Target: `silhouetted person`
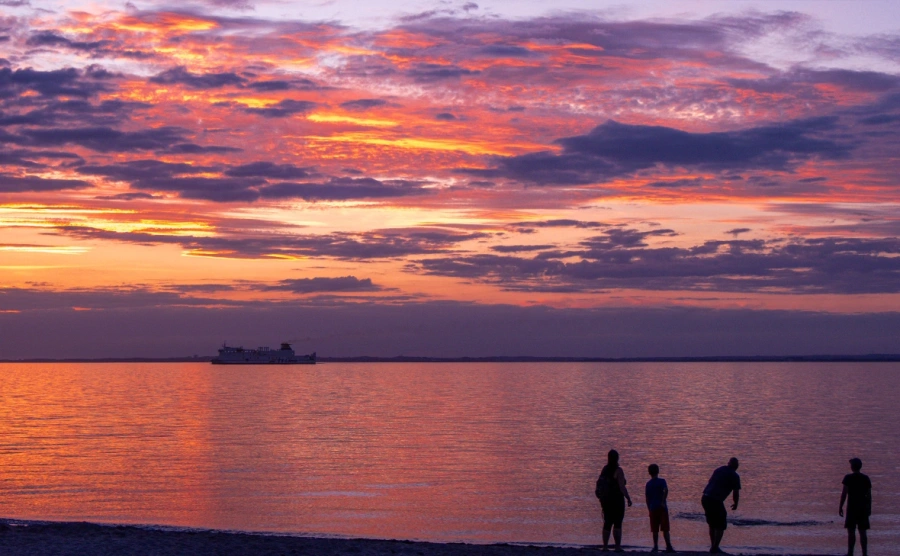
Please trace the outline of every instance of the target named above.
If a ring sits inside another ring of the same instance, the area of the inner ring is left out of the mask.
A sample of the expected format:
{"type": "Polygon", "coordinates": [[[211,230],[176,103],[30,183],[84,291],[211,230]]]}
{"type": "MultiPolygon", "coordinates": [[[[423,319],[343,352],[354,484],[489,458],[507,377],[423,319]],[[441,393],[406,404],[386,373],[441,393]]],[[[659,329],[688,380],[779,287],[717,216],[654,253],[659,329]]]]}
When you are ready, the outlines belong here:
{"type": "Polygon", "coordinates": [[[845,527],[848,531],[848,556],[852,556],[854,552],[856,528],[859,529],[860,544],[863,556],[867,556],[867,531],[870,527],[869,520],[871,513],[871,482],[868,476],[860,472],[863,462],[858,458],[853,458],[849,460],[852,473],[846,475],[842,480],[843,488],[840,500],[839,515],[843,517],[845,499],[847,503],[847,509],[845,521],[845,527]]]}
{"type": "Polygon", "coordinates": [[[719,546],[727,526],[727,514],[724,503],[729,494],[733,494],[733,502],[731,509],[736,510],[738,506],[740,488],[741,490],[740,478],[736,471],[739,465],[737,458],[732,457],[726,466],[719,467],[713,473],[703,492],[701,500],[709,530],[711,544],[710,553],[722,553],[719,546]]]}
{"type": "Polygon", "coordinates": [[[651,464],[647,469],[651,478],[645,485],[645,498],[648,510],[653,541],[653,547],[652,552],[658,552],[658,542],[659,532],[662,531],[666,545],[666,552],[674,552],[670,538],[670,525],[667,504],[668,487],[665,479],[659,478],[659,468],[657,464],[651,464]]]}
{"type": "Polygon", "coordinates": [[[629,506],[633,504],[626,488],[626,480],[623,470],[618,466],[619,456],[617,450],[610,450],[608,454],[608,464],[603,467],[597,482],[596,494],[600,501],[603,514],[603,550],[607,550],[611,530],[612,529],[615,542],[615,551],[621,552],[622,523],[624,518],[626,498],[629,506]]]}

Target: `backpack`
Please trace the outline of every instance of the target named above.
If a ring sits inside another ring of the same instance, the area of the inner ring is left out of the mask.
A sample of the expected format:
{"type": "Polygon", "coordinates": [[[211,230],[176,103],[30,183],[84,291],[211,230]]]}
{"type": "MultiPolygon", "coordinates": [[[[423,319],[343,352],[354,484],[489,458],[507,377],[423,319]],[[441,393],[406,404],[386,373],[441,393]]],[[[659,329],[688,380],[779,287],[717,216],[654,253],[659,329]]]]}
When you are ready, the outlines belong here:
{"type": "Polygon", "coordinates": [[[595,489],[595,494],[598,499],[601,500],[607,499],[612,493],[612,486],[607,478],[601,475],[598,478],[595,489]]]}

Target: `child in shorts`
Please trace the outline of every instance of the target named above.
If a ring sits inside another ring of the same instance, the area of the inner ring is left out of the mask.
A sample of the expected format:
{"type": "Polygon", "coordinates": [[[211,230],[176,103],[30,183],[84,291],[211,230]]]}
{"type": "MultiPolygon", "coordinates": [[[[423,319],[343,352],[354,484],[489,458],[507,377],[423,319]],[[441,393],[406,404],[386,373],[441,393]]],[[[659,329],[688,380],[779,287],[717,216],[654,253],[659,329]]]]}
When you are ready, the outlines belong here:
{"type": "Polygon", "coordinates": [[[666,545],[666,552],[675,552],[670,539],[670,528],[668,510],[666,501],[668,493],[667,482],[663,479],[658,477],[659,473],[659,465],[652,464],[647,468],[651,478],[647,483],[645,489],[645,497],[650,519],[651,530],[653,538],[653,547],[652,552],[658,552],[658,539],[660,530],[662,531],[666,545]]]}

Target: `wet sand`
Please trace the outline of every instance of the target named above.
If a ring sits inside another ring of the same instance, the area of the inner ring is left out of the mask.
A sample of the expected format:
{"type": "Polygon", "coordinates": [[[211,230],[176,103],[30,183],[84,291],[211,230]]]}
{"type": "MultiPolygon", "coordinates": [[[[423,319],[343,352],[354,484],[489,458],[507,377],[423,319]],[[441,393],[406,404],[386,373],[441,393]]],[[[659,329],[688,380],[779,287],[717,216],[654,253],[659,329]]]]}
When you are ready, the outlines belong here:
{"type": "MultiPolygon", "coordinates": [[[[173,555],[251,555],[255,556],[296,555],[322,556],[331,555],[376,556],[580,556],[603,554],[595,547],[546,547],[503,544],[483,545],[455,543],[435,543],[389,540],[317,538],[209,531],[164,530],[131,526],[120,526],[80,523],[14,522],[14,525],[0,524],[0,555],[66,556],[133,555],[138,556],[173,555]]],[[[648,553],[647,549],[630,548],[625,553],[648,553]]],[[[677,552],[682,555],[697,556],[709,554],[701,552],[677,552]]]]}

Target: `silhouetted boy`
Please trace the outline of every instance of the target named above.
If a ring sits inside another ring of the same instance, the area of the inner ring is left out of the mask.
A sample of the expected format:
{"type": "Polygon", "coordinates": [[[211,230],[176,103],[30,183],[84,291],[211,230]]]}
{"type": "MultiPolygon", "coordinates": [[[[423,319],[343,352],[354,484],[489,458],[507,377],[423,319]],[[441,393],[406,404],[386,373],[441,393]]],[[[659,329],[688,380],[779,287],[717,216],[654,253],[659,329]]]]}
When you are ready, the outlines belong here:
{"type": "Polygon", "coordinates": [[[845,476],[842,482],[843,488],[840,500],[839,515],[844,517],[844,504],[847,500],[847,510],[845,522],[845,527],[848,531],[848,556],[853,556],[855,543],[855,530],[859,528],[860,544],[863,556],[867,556],[867,531],[870,527],[869,520],[871,513],[871,482],[868,476],[860,472],[863,462],[858,458],[853,458],[849,460],[852,473],[845,476]]]}
{"type": "Polygon", "coordinates": [[[739,465],[737,458],[732,457],[726,466],[719,467],[715,470],[703,492],[701,500],[709,530],[711,544],[710,553],[722,553],[719,546],[727,526],[727,514],[724,503],[730,493],[733,497],[732,510],[736,510],[738,506],[740,488],[741,490],[740,478],[736,471],[739,465]]]}
{"type": "Polygon", "coordinates": [[[658,478],[659,468],[657,464],[651,464],[647,469],[651,478],[645,485],[645,498],[648,510],[653,541],[653,547],[652,552],[658,552],[658,539],[660,530],[662,531],[666,545],[666,552],[674,552],[670,538],[670,527],[667,503],[668,488],[665,479],[658,478]]]}

